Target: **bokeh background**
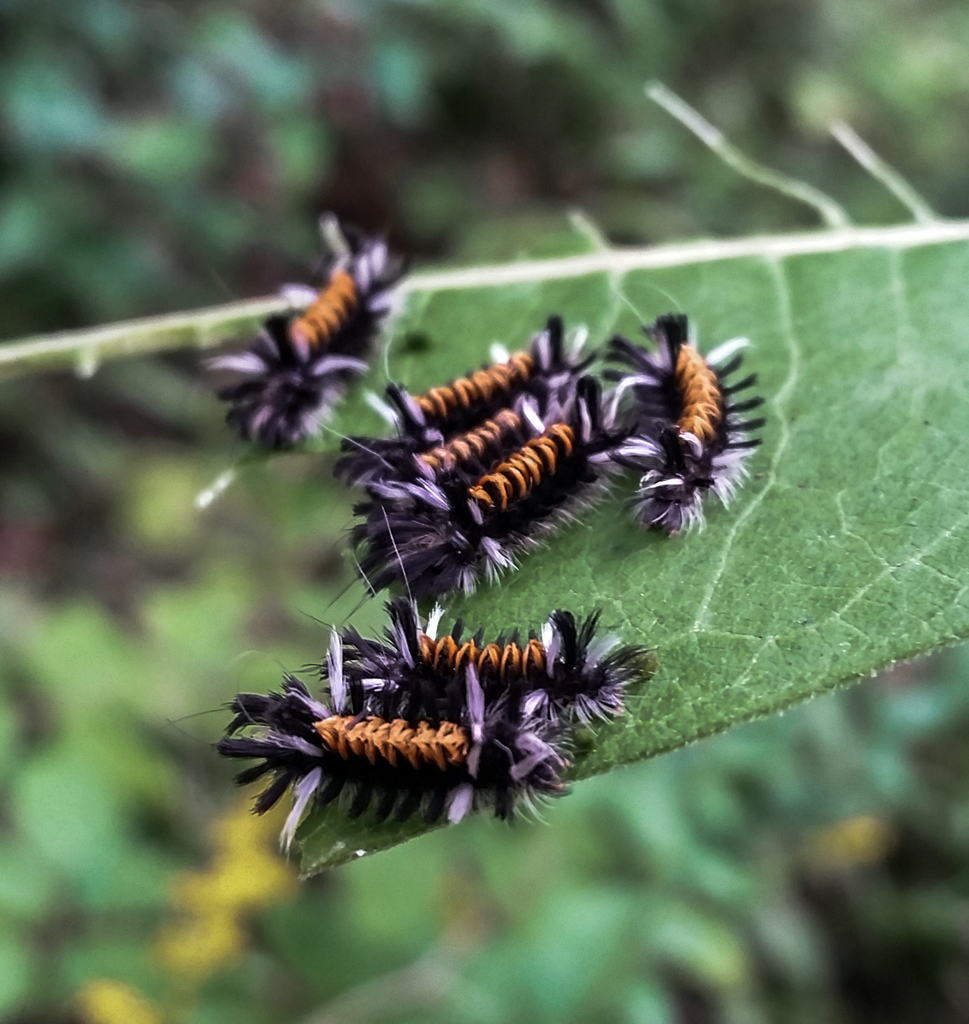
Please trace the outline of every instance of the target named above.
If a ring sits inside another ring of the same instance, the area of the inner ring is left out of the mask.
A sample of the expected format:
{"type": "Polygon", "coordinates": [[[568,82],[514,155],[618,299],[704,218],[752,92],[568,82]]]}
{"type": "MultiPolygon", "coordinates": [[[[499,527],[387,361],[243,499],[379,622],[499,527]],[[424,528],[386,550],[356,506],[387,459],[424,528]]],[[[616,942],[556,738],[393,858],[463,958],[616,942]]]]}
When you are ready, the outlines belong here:
{"type": "MultiPolygon", "coordinates": [[[[241,688],[263,688],[322,653],[325,620],[340,621],[355,599],[340,544],[349,506],[329,485],[326,458],[284,457],[251,472],[203,515],[192,500],[238,453],[192,355],[112,362],[90,379],[64,373],[0,382],[0,1019],[13,1024],[379,1024],[384,1021],[511,1022],[953,1022],[969,1020],[969,653],[957,649],[681,752],[580,785],[539,824],[467,823],[302,883],[273,850],[278,821],[256,821],[209,747],[225,718],[214,710],[241,688]]],[[[260,295],[307,275],[317,252],[315,217],[325,208],[389,235],[419,263],[509,258],[581,207],[618,243],[810,227],[812,213],[740,180],[642,96],[644,80],[662,78],[753,156],[832,191],[861,222],[890,223],[903,212],[829,140],[827,123],[845,118],[948,216],[969,216],[969,8],[957,0],[217,0],[1,0],[0,30],[0,338],[260,295]]]]}

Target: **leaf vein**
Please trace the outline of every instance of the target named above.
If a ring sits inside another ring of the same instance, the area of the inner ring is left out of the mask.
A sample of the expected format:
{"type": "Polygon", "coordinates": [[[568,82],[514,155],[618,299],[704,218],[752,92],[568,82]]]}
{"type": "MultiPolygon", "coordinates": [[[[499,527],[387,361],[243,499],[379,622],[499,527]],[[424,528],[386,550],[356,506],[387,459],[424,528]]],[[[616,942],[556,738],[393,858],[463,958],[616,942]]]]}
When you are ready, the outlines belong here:
{"type": "Polygon", "coordinates": [[[693,633],[703,630],[711,601],[726,569],[734,542],[740,531],[777,482],[779,465],[790,442],[791,430],[787,413],[787,405],[798,380],[800,368],[800,352],[794,328],[789,286],[781,260],[767,259],[767,264],[777,294],[782,334],[789,356],[788,375],[770,402],[779,426],[779,435],[778,443],[771,460],[766,483],[735,519],[726,537],[719,564],[706,588],[695,617],[693,633]]]}
{"type": "Polygon", "coordinates": [[[961,519],[945,530],[923,549],[901,563],[894,565],[886,563],[886,567],[864,585],[839,609],[830,615],[839,618],[870,591],[877,584],[887,578],[895,579],[895,574],[901,570],[922,566],[940,572],[937,568],[923,561],[935,552],[946,541],[962,529],[969,525],[969,514],[965,514],[961,519]]]}

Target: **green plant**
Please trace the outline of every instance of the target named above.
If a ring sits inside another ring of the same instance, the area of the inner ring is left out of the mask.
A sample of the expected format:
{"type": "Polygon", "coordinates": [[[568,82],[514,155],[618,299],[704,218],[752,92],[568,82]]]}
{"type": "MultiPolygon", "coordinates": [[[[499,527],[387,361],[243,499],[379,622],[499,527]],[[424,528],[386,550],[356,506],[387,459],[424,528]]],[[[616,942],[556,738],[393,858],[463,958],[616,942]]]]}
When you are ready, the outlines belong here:
{"type": "MultiPolygon", "coordinates": [[[[885,228],[854,228],[833,199],[744,159],[682,102],[654,86],[652,93],[743,174],[815,207],[832,227],[823,232],[692,243],[641,250],[614,249],[583,216],[511,263],[418,273],[405,284],[406,302],[383,360],[370,377],[375,387],[385,374],[416,390],[465,371],[497,339],[514,345],[554,310],[600,339],[618,328],[628,333],[672,305],[691,313],[708,345],[739,333],[751,336],[770,418],[764,447],[753,463],[753,479],[730,510],[714,512],[702,535],[674,540],[642,535],[622,514],[620,493],[505,580],[454,605],[465,618],[493,629],[530,624],[539,611],[564,604],[583,614],[601,606],[607,625],[656,650],[658,672],[631,692],[626,716],[587,738],[572,770],[577,779],[663,752],[807,698],[969,634],[968,582],[962,569],[967,541],[960,440],[965,432],[959,358],[969,326],[965,291],[968,224],[937,219],[897,176],[851,140],[854,150],[915,214],[916,224],[885,228]],[[418,347],[405,342],[416,335],[430,341],[418,347]]],[[[218,341],[272,306],[261,302],[248,312],[232,307],[182,318],[176,336],[166,320],[10,345],[0,356],[8,370],[67,361],[95,364],[125,343],[138,350],[218,341]]],[[[411,837],[423,827],[349,822],[333,809],[312,814],[300,831],[306,873],[411,837]]],[[[341,432],[362,432],[376,425],[359,396],[311,450],[332,448],[341,432]]]]}

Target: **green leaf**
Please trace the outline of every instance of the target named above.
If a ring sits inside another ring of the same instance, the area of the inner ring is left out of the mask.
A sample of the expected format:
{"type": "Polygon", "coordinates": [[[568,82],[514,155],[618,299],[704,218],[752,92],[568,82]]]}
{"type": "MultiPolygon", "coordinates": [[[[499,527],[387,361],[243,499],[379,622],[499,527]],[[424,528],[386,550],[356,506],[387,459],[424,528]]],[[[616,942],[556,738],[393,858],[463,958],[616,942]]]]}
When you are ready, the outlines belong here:
{"type": "MultiPolygon", "coordinates": [[[[525,560],[520,571],[451,605],[451,612],[487,629],[536,626],[557,606],[583,614],[602,608],[605,627],[656,651],[656,676],[633,687],[624,717],[596,730],[572,766],[575,779],[660,753],[783,708],[969,634],[969,450],[962,442],[968,428],[969,256],[965,225],[935,224],[884,229],[854,229],[631,252],[600,250],[585,255],[426,275],[414,288],[389,350],[389,373],[412,389],[423,389],[487,360],[491,341],[520,347],[550,312],[561,312],[570,325],[586,324],[595,343],[617,329],[634,335],[640,323],[674,307],[689,313],[699,327],[701,349],[741,334],[754,342],[747,359],[768,402],[763,446],[750,461],[752,476],[729,509],[709,504],[706,529],[676,539],[644,533],[632,524],[624,507],[636,481],[624,478],[608,501],[525,560]],[[431,343],[405,351],[404,336],[417,331],[431,343]]],[[[348,823],[333,811],[313,813],[300,830],[305,874],[411,837],[420,827],[348,823]]],[[[357,427],[357,413],[350,412],[342,428],[357,427]]]]}
{"type": "MultiPolygon", "coordinates": [[[[770,415],[762,446],[751,460],[752,478],[729,510],[711,506],[705,531],[674,539],[642,533],[623,507],[636,482],[626,479],[600,508],[561,533],[502,583],[451,603],[453,613],[490,631],[537,627],[556,606],[584,614],[601,608],[604,626],[655,651],[655,660],[629,691],[626,715],[577,737],[570,775],[575,780],[679,747],[969,635],[966,489],[966,373],[961,357],[968,331],[969,222],[941,221],[903,179],[843,124],[834,130],[840,143],[913,214],[916,224],[886,228],[855,228],[840,205],[816,189],[749,160],[681,99],[654,82],[646,92],[740,174],[812,207],[831,228],[821,232],[617,251],[606,244],[593,224],[575,214],[567,231],[548,230],[541,243],[524,246],[509,231],[491,241],[514,248],[514,262],[413,274],[401,286],[403,308],[367,383],[378,392],[389,378],[418,392],[488,361],[492,341],[520,348],[553,311],[586,328],[596,344],[618,329],[630,333],[671,307],[688,313],[699,327],[702,348],[742,334],[754,341],[749,366],[759,372],[770,415]]],[[[79,372],[93,372],[99,357],[176,345],[212,345],[274,306],[264,301],[0,346],[0,375],[73,361],[79,372]]],[[[332,809],[311,813],[299,831],[306,875],[423,832],[421,824],[377,825],[367,818],[351,823],[332,809]]],[[[382,425],[356,388],[334,423],[307,451],[332,450],[342,435],[378,432],[382,425]]],[[[198,498],[203,506],[216,498],[245,458],[198,498]]]]}

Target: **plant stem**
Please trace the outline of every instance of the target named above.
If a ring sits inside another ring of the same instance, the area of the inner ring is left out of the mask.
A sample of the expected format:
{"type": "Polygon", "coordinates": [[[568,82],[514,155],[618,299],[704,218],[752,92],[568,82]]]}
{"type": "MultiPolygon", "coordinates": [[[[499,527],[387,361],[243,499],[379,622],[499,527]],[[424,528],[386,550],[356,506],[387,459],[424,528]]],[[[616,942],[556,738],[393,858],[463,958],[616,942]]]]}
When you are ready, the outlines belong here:
{"type": "MultiPolygon", "coordinates": [[[[969,221],[937,221],[886,227],[861,227],[735,239],[704,240],[646,248],[608,248],[583,255],[416,273],[405,279],[400,289],[403,295],[469,288],[485,288],[574,278],[596,273],[623,274],[633,271],[705,263],[741,257],[759,257],[772,260],[807,254],[870,248],[903,250],[925,245],[969,241],[969,221]]],[[[72,368],[81,376],[90,376],[104,360],[126,355],[142,355],[175,348],[210,348],[230,339],[251,337],[268,314],[288,309],[285,298],[265,297],[193,311],[115,323],[95,328],[32,337],[0,344],[0,379],[32,371],[72,368]]]]}

